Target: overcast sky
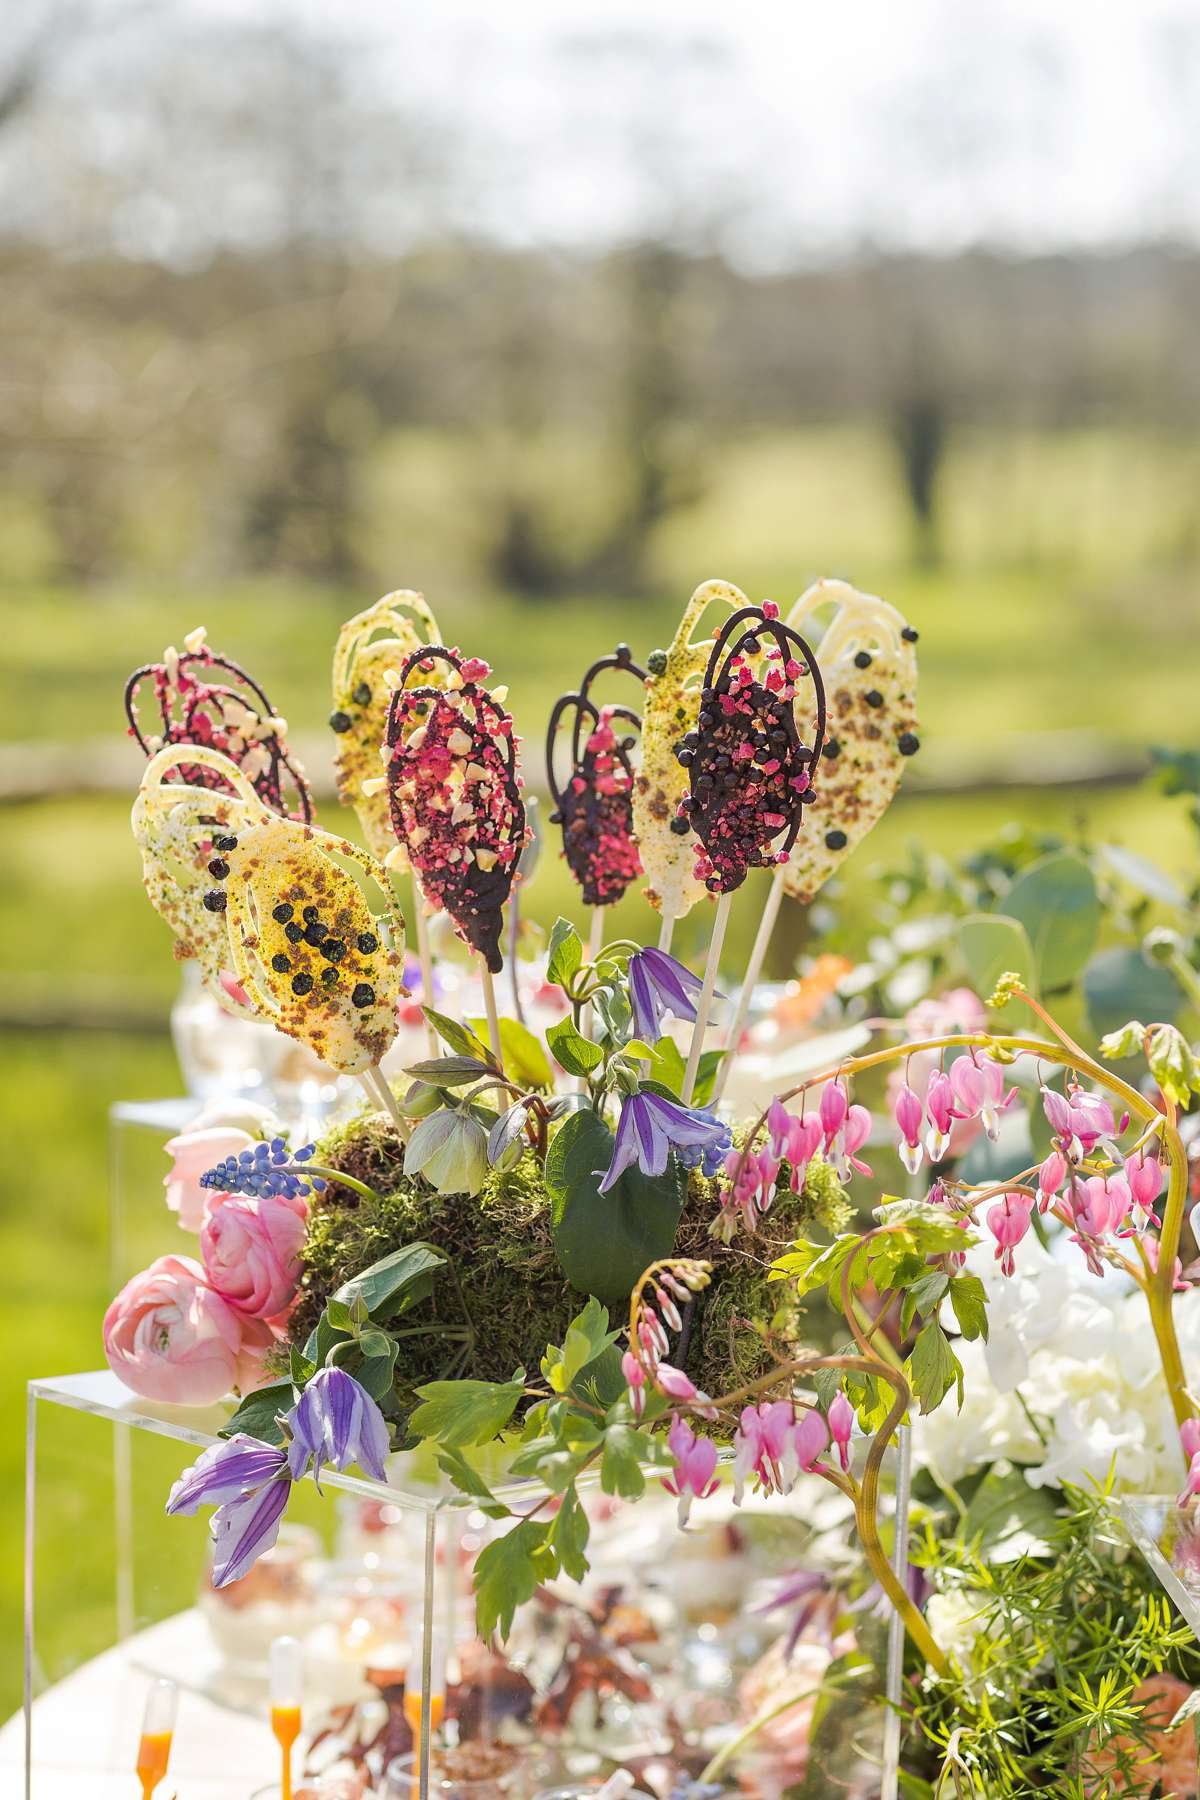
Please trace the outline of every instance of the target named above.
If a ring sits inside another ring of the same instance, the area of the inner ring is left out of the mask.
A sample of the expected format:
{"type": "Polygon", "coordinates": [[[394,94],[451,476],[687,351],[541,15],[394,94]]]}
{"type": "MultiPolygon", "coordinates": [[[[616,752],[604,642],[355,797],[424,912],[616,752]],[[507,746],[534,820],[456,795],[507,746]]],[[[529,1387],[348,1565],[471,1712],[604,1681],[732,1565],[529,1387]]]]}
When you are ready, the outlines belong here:
{"type": "Polygon", "coordinates": [[[616,233],[663,205],[701,228],[721,220],[726,238],[750,260],[815,254],[865,241],[948,249],[976,240],[1027,248],[1120,243],[1147,237],[1200,237],[1200,5],[1173,0],[735,0],[298,0],[187,0],[203,12],[299,16],[320,28],[371,36],[379,46],[379,73],[400,92],[469,122],[478,147],[478,205],[487,226],[515,239],[588,240],[616,233]]]}

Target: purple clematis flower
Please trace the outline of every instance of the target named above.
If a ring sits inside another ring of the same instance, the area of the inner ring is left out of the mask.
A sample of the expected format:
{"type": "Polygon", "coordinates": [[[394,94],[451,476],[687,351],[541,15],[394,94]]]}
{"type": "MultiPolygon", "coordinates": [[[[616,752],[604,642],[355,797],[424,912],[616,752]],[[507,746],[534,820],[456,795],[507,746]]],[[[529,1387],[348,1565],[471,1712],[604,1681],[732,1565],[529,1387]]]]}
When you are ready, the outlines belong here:
{"type": "Polygon", "coordinates": [[[201,1504],[215,1504],[213,1585],[220,1588],[245,1576],[257,1557],[275,1544],[280,1520],[287,1506],[291,1485],[287,1453],[240,1432],[224,1443],[209,1448],[173,1486],[166,1507],[167,1514],[194,1514],[201,1504]]]}
{"type": "Polygon", "coordinates": [[[377,1405],[358,1382],[337,1366],[319,1369],[306,1386],[299,1402],[287,1416],[287,1425],[292,1437],[287,1456],[293,1478],[299,1478],[311,1455],[315,1482],[326,1461],[340,1472],[356,1461],[374,1480],[386,1481],[384,1462],[390,1448],[389,1432],[377,1405]]]}
{"type": "Polygon", "coordinates": [[[598,1191],[606,1193],[635,1161],[644,1174],[654,1177],[664,1173],[671,1150],[722,1153],[730,1141],[729,1129],[707,1109],[689,1109],[652,1091],[644,1090],[624,1097],[616,1134],[614,1154],[598,1191]]]}
{"type": "Polygon", "coordinates": [[[629,993],[635,1033],[643,1041],[654,1045],[662,1034],[662,1021],[668,1012],[682,1022],[696,1019],[695,997],[702,991],[702,982],[683,965],[657,948],[646,948],[631,957],[628,964],[629,993]]]}

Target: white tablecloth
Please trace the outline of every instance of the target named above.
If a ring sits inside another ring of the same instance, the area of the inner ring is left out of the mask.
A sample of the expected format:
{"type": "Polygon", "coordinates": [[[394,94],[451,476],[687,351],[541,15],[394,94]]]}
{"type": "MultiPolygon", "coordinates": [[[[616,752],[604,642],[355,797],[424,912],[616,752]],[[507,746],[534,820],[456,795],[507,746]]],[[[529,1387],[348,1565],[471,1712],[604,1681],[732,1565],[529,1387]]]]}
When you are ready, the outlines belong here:
{"type": "MultiPolygon", "coordinates": [[[[90,1661],[41,1695],[33,1705],[33,1800],[136,1800],[138,1785],[134,1772],[145,1696],[153,1676],[193,1669],[200,1678],[193,1687],[181,1684],[177,1721],[167,1774],[154,1799],[243,1800],[279,1776],[279,1752],[265,1718],[223,1707],[201,1691],[204,1672],[214,1659],[212,1641],[198,1612],[191,1610],[153,1626],[90,1661]]],[[[0,1792],[6,1800],[22,1800],[24,1767],[23,1717],[19,1712],[0,1729],[0,1792]]]]}

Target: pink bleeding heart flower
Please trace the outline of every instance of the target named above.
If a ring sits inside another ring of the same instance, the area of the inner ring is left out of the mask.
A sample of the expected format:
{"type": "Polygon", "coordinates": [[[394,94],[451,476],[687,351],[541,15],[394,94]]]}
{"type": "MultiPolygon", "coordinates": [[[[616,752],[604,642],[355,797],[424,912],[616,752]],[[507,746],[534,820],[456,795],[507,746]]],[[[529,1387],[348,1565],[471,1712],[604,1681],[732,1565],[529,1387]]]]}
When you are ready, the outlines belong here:
{"type": "Polygon", "coordinates": [[[745,1479],[753,1473],[760,1491],[788,1494],[792,1488],[797,1467],[795,1448],[793,1406],[785,1400],[744,1407],[734,1439],[734,1503],[741,1505],[745,1479]]]}
{"type": "Polygon", "coordinates": [[[1111,1109],[1107,1101],[1101,1096],[1086,1092],[1074,1084],[1070,1091],[1072,1124],[1075,1135],[1083,1146],[1085,1153],[1089,1154],[1100,1139],[1112,1137],[1116,1130],[1111,1109]]]}
{"type": "Polygon", "coordinates": [[[868,1109],[860,1105],[854,1105],[849,1109],[841,1134],[841,1148],[847,1165],[868,1176],[872,1173],[870,1167],[856,1157],[855,1152],[865,1144],[869,1138],[872,1126],[871,1114],[868,1109]]]}
{"type": "Polygon", "coordinates": [[[626,1351],[621,1358],[622,1373],[629,1387],[631,1407],[635,1417],[640,1417],[644,1409],[646,1374],[642,1365],[631,1351],[626,1351]]]}
{"type": "Polygon", "coordinates": [[[1161,1191],[1164,1173],[1157,1157],[1142,1154],[1128,1160],[1125,1165],[1125,1175],[1129,1184],[1134,1204],[1140,1209],[1144,1223],[1161,1191]]]}
{"type": "Polygon", "coordinates": [[[1191,1457],[1184,1486],[1177,1498],[1176,1503],[1181,1506],[1200,1493],[1200,1450],[1191,1457]]]}
{"type": "Polygon", "coordinates": [[[1057,1195],[1067,1175],[1067,1164],[1059,1151],[1053,1149],[1040,1167],[1038,1180],[1039,1194],[1039,1209],[1044,1214],[1053,1198],[1057,1195]]]}
{"type": "Polygon", "coordinates": [[[957,1103],[956,1117],[969,1118],[976,1116],[985,1104],[988,1094],[987,1083],[982,1069],[969,1054],[958,1058],[950,1064],[949,1075],[950,1084],[957,1103]]]}
{"type": "Polygon", "coordinates": [[[1015,1271],[1013,1249],[1025,1236],[1029,1228],[1032,1201],[1028,1197],[1018,1194],[1006,1194],[999,1203],[988,1210],[987,1224],[997,1243],[995,1258],[1000,1264],[1002,1273],[1011,1277],[1015,1271]]]}
{"type": "Polygon", "coordinates": [[[791,1191],[798,1193],[803,1186],[808,1166],[823,1137],[823,1130],[819,1119],[809,1115],[805,1119],[791,1119],[786,1157],[791,1172],[790,1179],[791,1191]]]}
{"type": "Polygon", "coordinates": [[[848,1472],[850,1467],[849,1445],[855,1418],[854,1408],[844,1390],[839,1390],[830,1405],[828,1415],[829,1430],[837,1447],[843,1471],[848,1472]]]}
{"type": "Polygon", "coordinates": [[[957,1115],[954,1110],[954,1090],[949,1078],[943,1070],[938,1069],[931,1074],[925,1104],[931,1124],[926,1140],[926,1146],[931,1162],[937,1163],[943,1160],[949,1148],[952,1128],[957,1115]]]}
{"type": "MultiPolygon", "coordinates": [[[[1152,1272],[1157,1273],[1159,1261],[1160,1249],[1159,1239],[1149,1234],[1141,1236],[1139,1241],[1146,1258],[1147,1263],[1152,1272]]],[[[1181,1279],[1182,1271],[1180,1259],[1176,1256],[1173,1273],[1173,1290],[1179,1292],[1188,1291],[1188,1284],[1181,1279]]]]}
{"type": "Polygon", "coordinates": [[[984,1057],[977,1067],[983,1083],[983,1098],[979,1110],[981,1121],[988,1136],[994,1142],[998,1139],[1000,1130],[1000,1113],[1010,1108],[1017,1094],[1016,1086],[1012,1087],[1006,1096],[1004,1092],[1004,1066],[990,1057],[984,1057]]]}
{"type": "Polygon", "coordinates": [[[678,1517],[680,1528],[685,1528],[693,1499],[708,1497],[721,1484],[714,1478],[717,1461],[717,1447],[711,1439],[696,1436],[681,1416],[675,1415],[668,1434],[668,1446],[677,1464],[673,1477],[662,1480],[662,1486],[678,1498],[678,1517]]]}
{"type": "Polygon", "coordinates": [[[1185,1459],[1189,1462],[1200,1452],[1200,1418],[1193,1417],[1183,1421],[1179,1428],[1180,1439],[1185,1459]]]}
{"type": "Polygon", "coordinates": [[[902,1137],[898,1149],[902,1163],[910,1174],[915,1174],[921,1166],[923,1155],[921,1140],[921,1130],[924,1119],[924,1107],[915,1092],[906,1082],[896,1099],[894,1116],[902,1137]]]}
{"type": "Polygon", "coordinates": [[[794,1451],[799,1468],[806,1472],[810,1471],[816,1461],[828,1446],[830,1439],[828,1423],[816,1407],[806,1410],[794,1431],[794,1451]]]}
{"type": "Polygon", "coordinates": [[[790,1140],[793,1118],[776,1096],[772,1102],[767,1114],[768,1143],[771,1154],[781,1163],[785,1158],[790,1140]]]}
{"type": "Polygon", "coordinates": [[[665,1362],[660,1362],[656,1368],[654,1378],[656,1387],[670,1398],[679,1401],[689,1401],[697,1398],[697,1390],[686,1373],[665,1362]]]}
{"type": "Polygon", "coordinates": [[[841,1083],[834,1081],[826,1084],[822,1092],[819,1108],[820,1120],[824,1136],[825,1148],[828,1153],[846,1117],[848,1109],[847,1095],[841,1083]]]}

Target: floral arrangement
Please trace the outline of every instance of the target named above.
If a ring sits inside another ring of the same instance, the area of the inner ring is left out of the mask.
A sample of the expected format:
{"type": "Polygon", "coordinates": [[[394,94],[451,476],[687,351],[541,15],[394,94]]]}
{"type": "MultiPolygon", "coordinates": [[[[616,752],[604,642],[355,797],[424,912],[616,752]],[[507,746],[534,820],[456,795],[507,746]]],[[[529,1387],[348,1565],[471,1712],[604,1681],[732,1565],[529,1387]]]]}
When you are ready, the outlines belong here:
{"type": "MultiPolygon", "coordinates": [[[[1200,1064],[1173,1019],[1119,1023],[1090,1055],[1038,997],[1073,981],[1096,939],[1084,858],[1052,851],[1009,879],[1004,913],[960,905],[926,947],[954,934],[973,986],[861,1027],[862,1041],[743,1119],[718,1109],[781,892],[811,897],[887,805],[915,739],[915,634],[892,608],[836,583],[819,583],[789,615],[716,582],[697,590],[671,648],[646,656],[642,710],[597,707],[580,684],[567,778],[549,774],[569,865],[595,910],[589,940],[560,918],[547,943],[546,980],[561,991],[564,1016],[540,1038],[495,1006],[503,916],[528,838],[514,723],[485,663],[444,646],[420,597],[396,594],[346,625],[334,665],[343,800],[358,808],[370,853],[286,813],[212,742],[154,744],[134,816],[151,898],[222,1003],[271,1021],[363,1084],[367,1113],[294,1151],[272,1124],[214,1108],[177,1143],[172,1203],[200,1235],[201,1260],[166,1257],[117,1296],[104,1323],[108,1360],[136,1392],[193,1403],[241,1393],[224,1437],[172,1491],[170,1511],[214,1504],[218,1581],[235,1579],[274,1538],[293,1480],[355,1463],[382,1480],[388,1450],[429,1442],[446,1477],[504,1527],[476,1559],[479,1631],[508,1635],[516,1612],[551,1576],[585,1574],[589,1527],[578,1484],[592,1470],[606,1493],[637,1500],[651,1473],[677,1498],[681,1527],[729,1461],[736,1493],[789,1493],[804,1475],[820,1477],[851,1504],[865,1565],[909,1636],[909,1713],[938,1787],[986,1776],[987,1792],[1024,1792],[972,1660],[976,1639],[1021,1638],[1015,1574],[989,1580],[976,1537],[947,1534],[929,1512],[921,1562],[933,1594],[897,1574],[880,1535],[885,1459],[902,1423],[914,1422],[930,1492],[969,1520],[963,1481],[1019,1482],[1017,1512],[1053,1565],[1099,1593],[1103,1516],[1071,1486],[1130,1447],[1112,1430],[1098,1452],[1070,1450],[1078,1400],[1065,1393],[1049,1438],[1021,1390],[1029,1355],[1033,1243],[1070,1240],[1094,1277],[1117,1278],[1150,1323],[1165,1412],[1124,1472],[1139,1481],[1189,1462],[1184,1494],[1200,1493],[1200,1421],[1184,1368],[1175,1303],[1190,1174],[1179,1119],[1200,1087],[1200,1064]],[[764,923],[723,1050],[703,1051],[730,901],[749,868],[775,869],[764,923]],[[410,872],[432,1052],[393,1084],[380,1072],[403,987],[404,918],[392,883],[410,872]],[[436,1010],[424,915],[428,895],[479,959],[487,1021],[458,1021],[436,1010]],[[868,1099],[883,1079],[908,1197],[884,1197],[865,1229],[854,1223],[846,1188],[874,1133],[868,1099]],[[641,870],[663,922],[658,946],[603,940],[603,911],[641,870]],[[537,1478],[546,1498],[514,1510],[493,1494],[469,1452],[507,1433],[513,1475],[537,1478]],[[708,893],[718,900],[702,976],[669,955],[672,924],[708,893]],[[1028,1153],[993,1178],[973,1179],[959,1160],[972,1141],[996,1147],[1021,1117],[1028,1153]],[[1068,1527],[1027,1506],[1051,1486],[1075,1507],[1068,1527]],[[949,1627],[978,1589],[981,1626],[967,1646],[949,1627]],[[730,613],[706,645],[691,634],[714,599],[730,613]],[[385,907],[371,915],[348,861],[376,883],[385,907]],[[816,645],[799,633],[825,607],[834,613],[816,645]],[[666,1024],[691,1027],[686,1057],[666,1024]],[[1140,1056],[1145,1079],[1115,1071],[1140,1056]]],[[[1077,1784],[1087,1758],[1137,1792],[1132,1751],[1162,1724],[1141,1688],[1185,1653],[1162,1602],[1127,1580],[1122,1604],[1144,1623],[1128,1683],[1094,1693],[1045,1727],[1046,1763],[1077,1784]]],[[[1182,938],[1175,933],[1158,958],[1191,995],[1182,938]]],[[[896,977],[874,966],[845,985],[851,1000],[896,977]]],[[[643,677],[623,645],[610,664],[643,677]]],[[[182,679],[168,651],[165,689],[182,679]]]]}

